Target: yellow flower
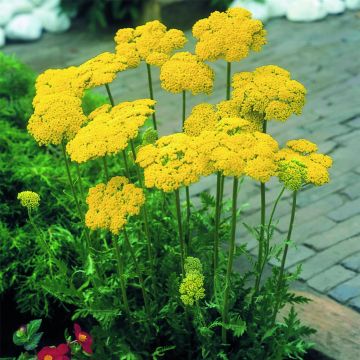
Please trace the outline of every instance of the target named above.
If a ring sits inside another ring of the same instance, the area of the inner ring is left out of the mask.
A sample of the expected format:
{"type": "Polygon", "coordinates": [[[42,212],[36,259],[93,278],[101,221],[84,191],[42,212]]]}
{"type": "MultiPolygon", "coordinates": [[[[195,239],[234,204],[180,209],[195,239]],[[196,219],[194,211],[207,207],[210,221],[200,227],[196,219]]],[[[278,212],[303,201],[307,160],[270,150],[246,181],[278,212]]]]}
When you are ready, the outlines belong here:
{"type": "Polygon", "coordinates": [[[113,234],[117,235],[122,228],[126,225],[128,217],[139,214],[141,206],[145,203],[145,197],[142,189],[138,188],[134,185],[129,183],[127,178],[119,176],[111,178],[107,184],[101,183],[89,189],[89,192],[86,201],[89,207],[85,217],[86,224],[91,230],[102,229],[110,230],[113,234]]]}
{"type": "Polygon", "coordinates": [[[17,199],[21,201],[20,202],[22,206],[27,208],[28,210],[32,210],[38,207],[40,202],[40,197],[36,192],[28,191],[24,191],[19,193],[18,192],[17,199]]]}
{"type": "Polygon", "coordinates": [[[194,257],[187,257],[185,260],[184,266],[185,272],[186,274],[192,272],[197,272],[202,273],[202,266],[201,262],[198,258],[194,257]]]}
{"type": "Polygon", "coordinates": [[[34,111],[34,114],[30,117],[27,128],[30,133],[40,145],[47,145],[51,144],[58,145],[63,141],[70,139],[76,134],[87,119],[82,110],[81,105],[81,100],[74,96],[63,93],[48,95],[39,98],[34,111]]]}
{"type": "Polygon", "coordinates": [[[307,169],[306,165],[299,161],[295,159],[288,161],[280,161],[278,165],[278,175],[279,181],[283,183],[285,187],[293,191],[297,191],[306,183],[306,179],[307,169]]]}
{"type": "Polygon", "coordinates": [[[148,22],[144,25],[139,26],[134,29],[128,28],[119,30],[116,34],[115,38],[117,54],[126,57],[130,68],[131,67],[135,67],[139,65],[140,61],[145,61],[147,64],[152,65],[161,66],[170,56],[172,52],[176,49],[182,48],[187,41],[183,32],[179,30],[173,29],[167,30],[166,26],[157,20],[148,22]]]}
{"type": "Polygon", "coordinates": [[[220,59],[224,59],[229,62],[239,61],[248,56],[250,51],[261,51],[262,45],[266,44],[266,32],[263,28],[262,22],[251,18],[251,13],[245,9],[239,8],[233,8],[223,12],[214,11],[208,18],[202,19],[195,23],[192,30],[194,36],[198,41],[195,52],[201,60],[205,60],[214,61],[220,59]]]}
{"type": "Polygon", "coordinates": [[[154,112],[153,107],[156,101],[148,99],[142,99],[131,102],[126,102],[118,104],[112,108],[108,105],[104,105],[92,112],[89,116],[92,120],[87,125],[80,129],[76,135],[67,145],[66,149],[72,160],[80,163],[103,156],[116,154],[127,147],[130,140],[136,138],[140,127],[144,124],[148,117],[154,112]]]}
{"type": "Polygon", "coordinates": [[[192,183],[197,182],[204,171],[204,154],[202,154],[194,138],[188,136],[182,133],[177,133],[167,136],[161,137],[154,145],[150,144],[140,148],[138,153],[136,162],[144,169],[145,185],[150,188],[155,187],[165,192],[173,191],[182,186],[187,186],[192,183]]]}
{"type": "Polygon", "coordinates": [[[304,139],[300,139],[296,140],[291,140],[287,142],[287,147],[279,151],[276,155],[276,159],[279,164],[279,169],[281,172],[281,167],[284,162],[296,161],[302,163],[306,169],[305,179],[304,183],[312,184],[318,186],[328,183],[330,179],[328,170],[332,165],[332,161],[331,157],[323,154],[316,153],[317,149],[316,144],[304,139]]]}
{"type": "Polygon", "coordinates": [[[207,65],[198,59],[197,56],[187,52],[179,52],[172,56],[169,60],[165,62],[161,68],[160,74],[161,86],[166,90],[173,93],[179,93],[183,91],[190,91],[194,95],[201,93],[211,94],[213,88],[214,74],[213,70],[207,65]]]}
{"type": "Polygon", "coordinates": [[[254,72],[244,72],[235,74],[233,78],[233,88],[232,97],[235,102],[234,104],[238,109],[241,115],[247,119],[255,116],[265,120],[274,120],[285,121],[293,114],[301,114],[305,101],[306,89],[302,84],[294,80],[291,80],[289,72],[277,66],[270,65],[257,68],[254,72]]]}

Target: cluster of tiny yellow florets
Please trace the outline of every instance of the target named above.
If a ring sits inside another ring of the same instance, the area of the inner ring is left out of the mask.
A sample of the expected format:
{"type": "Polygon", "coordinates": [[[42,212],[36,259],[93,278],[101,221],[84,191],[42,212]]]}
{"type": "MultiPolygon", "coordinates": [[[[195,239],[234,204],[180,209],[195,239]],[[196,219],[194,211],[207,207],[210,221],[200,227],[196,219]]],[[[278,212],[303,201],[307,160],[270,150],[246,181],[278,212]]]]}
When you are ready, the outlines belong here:
{"type": "Polygon", "coordinates": [[[102,229],[110,230],[114,234],[118,234],[121,229],[126,225],[128,216],[131,216],[139,214],[141,206],[145,203],[145,197],[142,189],[138,188],[134,185],[129,183],[128,178],[117,176],[111,179],[107,184],[101,183],[90,189],[86,201],[89,207],[85,217],[86,224],[91,230],[102,229]]]}
{"type": "Polygon", "coordinates": [[[137,163],[144,169],[145,185],[150,188],[155,187],[166,192],[177,190],[180,186],[187,186],[198,181],[203,172],[204,161],[204,157],[199,150],[198,145],[194,138],[188,136],[182,133],[178,133],[161,137],[155,144],[151,144],[141,147],[137,156],[137,163]]]}
{"type": "Polygon", "coordinates": [[[175,49],[179,49],[183,47],[187,40],[183,32],[176,29],[167,30],[166,26],[157,20],[148,22],[144,25],[139,26],[134,29],[130,28],[121,29],[115,34],[116,50],[117,54],[126,58],[131,67],[135,67],[139,65],[140,61],[145,61],[147,64],[152,65],[161,66],[164,62],[168,60],[171,54],[175,49]]]}
{"type": "Polygon", "coordinates": [[[148,99],[141,99],[131,102],[127,102],[121,103],[111,108],[110,105],[105,105],[97,109],[88,116],[91,120],[86,126],[81,128],[73,139],[67,145],[66,149],[72,160],[81,163],[93,159],[107,155],[113,155],[126,148],[130,140],[136,138],[140,127],[144,124],[148,117],[154,112],[153,108],[155,101],[148,99]]]}
{"type": "Polygon", "coordinates": [[[302,84],[294,80],[291,80],[289,72],[277,66],[270,65],[257,68],[254,72],[244,72],[233,75],[233,88],[232,97],[239,108],[240,114],[246,118],[253,116],[258,113],[264,120],[274,120],[285,121],[293,114],[301,114],[305,101],[306,89],[302,84]]]}
{"type": "Polygon", "coordinates": [[[181,282],[179,290],[181,299],[184,304],[191,306],[198,301],[204,298],[205,296],[204,281],[204,277],[202,273],[202,264],[198,258],[190,257],[185,258],[185,266],[184,264],[185,272],[185,277],[181,282]]]}
{"type": "Polygon", "coordinates": [[[281,166],[294,160],[304,165],[306,171],[304,179],[304,183],[313,184],[319,186],[323,185],[329,182],[329,174],[328,170],[332,165],[332,161],[331,157],[323,154],[316,153],[317,149],[316,144],[304,139],[300,139],[298,140],[291,140],[287,142],[287,147],[279,151],[276,155],[276,159],[279,163],[281,172],[281,166]]]}
{"type": "Polygon", "coordinates": [[[224,59],[229,62],[239,61],[248,56],[250,51],[260,51],[262,47],[266,42],[266,32],[263,28],[262,22],[251,18],[251,13],[245,9],[239,8],[233,8],[223,12],[214,11],[208,18],[202,19],[195,23],[192,30],[194,37],[199,40],[196,46],[196,53],[200,59],[214,61],[218,59],[224,59]]]}
{"type": "Polygon", "coordinates": [[[165,62],[161,68],[160,74],[161,86],[166,90],[173,93],[179,93],[183,91],[188,91],[195,95],[202,93],[210,94],[213,88],[214,74],[213,70],[207,65],[198,59],[198,57],[188,52],[179,52],[172,56],[169,60],[165,62]]]}
{"type": "Polygon", "coordinates": [[[280,161],[278,164],[278,177],[280,182],[288,189],[292,191],[296,191],[300,190],[302,186],[306,183],[306,177],[307,169],[305,165],[301,162],[294,159],[289,161],[280,161]]]}
{"type": "Polygon", "coordinates": [[[22,206],[27,208],[28,210],[32,210],[38,207],[40,202],[40,197],[36,192],[28,191],[24,191],[19,193],[18,192],[17,199],[21,201],[20,202],[22,206]]]}

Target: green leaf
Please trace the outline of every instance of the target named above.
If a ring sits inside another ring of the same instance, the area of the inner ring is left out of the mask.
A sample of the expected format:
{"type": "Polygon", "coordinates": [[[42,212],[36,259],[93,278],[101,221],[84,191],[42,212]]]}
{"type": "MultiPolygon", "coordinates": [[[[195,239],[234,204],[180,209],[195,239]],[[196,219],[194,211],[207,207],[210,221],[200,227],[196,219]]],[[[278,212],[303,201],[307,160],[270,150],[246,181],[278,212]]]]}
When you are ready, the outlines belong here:
{"type": "Polygon", "coordinates": [[[43,332],[41,332],[33,335],[30,340],[24,347],[25,349],[29,351],[29,350],[33,350],[37,347],[40,340],[43,334],[43,332]]]}
{"type": "Polygon", "coordinates": [[[42,319],[36,319],[31,321],[27,324],[26,329],[28,336],[28,337],[32,337],[40,328],[42,321],[42,319]]]}

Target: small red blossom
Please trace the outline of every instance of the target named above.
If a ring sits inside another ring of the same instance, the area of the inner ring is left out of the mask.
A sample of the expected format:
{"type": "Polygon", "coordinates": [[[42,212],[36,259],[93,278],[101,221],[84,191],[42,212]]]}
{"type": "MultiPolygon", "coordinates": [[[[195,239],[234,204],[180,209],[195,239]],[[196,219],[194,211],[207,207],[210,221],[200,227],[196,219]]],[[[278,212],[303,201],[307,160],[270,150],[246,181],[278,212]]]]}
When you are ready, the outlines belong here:
{"type": "Polygon", "coordinates": [[[74,325],[74,330],[76,339],[81,346],[85,353],[92,354],[93,352],[91,348],[93,340],[90,334],[84,331],[83,332],[81,328],[76,322],[74,325]]]}
{"type": "Polygon", "coordinates": [[[47,346],[41,349],[39,353],[37,355],[37,359],[40,360],[70,360],[70,359],[67,355],[70,350],[67,344],[60,344],[59,346],[55,347],[51,347],[47,346]]]}

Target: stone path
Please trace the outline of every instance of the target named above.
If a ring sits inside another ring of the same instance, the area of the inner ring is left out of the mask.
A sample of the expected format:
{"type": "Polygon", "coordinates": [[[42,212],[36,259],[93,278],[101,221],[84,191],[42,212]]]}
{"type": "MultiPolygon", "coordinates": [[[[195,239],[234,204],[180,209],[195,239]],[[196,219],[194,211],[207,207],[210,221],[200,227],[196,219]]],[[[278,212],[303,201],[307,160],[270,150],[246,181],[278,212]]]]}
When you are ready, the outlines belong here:
{"type": "MultiPolygon", "coordinates": [[[[349,12],[340,16],[330,16],[324,21],[307,24],[290,23],[284,19],[278,19],[266,24],[269,42],[261,53],[253,54],[247,59],[233,67],[234,72],[252,70],[257,66],[275,64],[290,70],[292,77],[303,83],[308,90],[307,102],[302,116],[292,118],[284,124],[273,122],[269,124],[269,131],[283,146],[288,139],[305,137],[317,143],[320,151],[331,155],[334,160],[331,183],[320,188],[308,188],[299,194],[293,241],[297,244],[290,249],[286,267],[291,270],[303,261],[301,278],[305,285],[317,292],[327,294],[339,302],[349,305],[360,311],[360,104],[360,19],[357,13],[349,12]]],[[[112,34],[90,34],[83,29],[74,27],[68,34],[56,35],[46,34],[41,42],[32,44],[14,44],[6,47],[4,52],[16,54],[38,72],[48,68],[78,64],[103,51],[113,51],[112,34]]],[[[181,95],[169,94],[159,88],[158,71],[154,71],[155,94],[158,101],[157,112],[162,134],[166,134],[180,129],[181,117],[181,95]]],[[[121,73],[111,86],[116,101],[131,100],[148,96],[145,65],[137,69],[121,73]]],[[[247,180],[240,194],[239,201],[248,204],[242,221],[256,225],[259,221],[259,187],[247,180]]],[[[205,101],[215,103],[225,98],[225,62],[218,62],[211,64],[216,71],[216,90],[210,97],[200,96],[189,98],[188,111],[196,104],[205,101]]],[[[290,212],[289,193],[279,205],[277,216],[279,220],[274,241],[283,240],[286,235],[290,212]]],[[[207,178],[192,187],[191,191],[194,196],[203,189],[213,190],[214,178],[207,178]]],[[[247,242],[250,249],[256,254],[256,244],[246,233],[241,223],[238,230],[238,242],[247,242]]],[[[279,185],[274,181],[269,183],[267,197],[273,202],[280,189],[279,185]]],[[[186,49],[193,49],[194,40],[190,40],[186,49]]],[[[229,183],[225,191],[231,192],[229,183]]]]}

